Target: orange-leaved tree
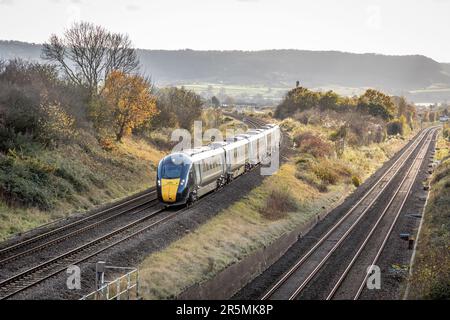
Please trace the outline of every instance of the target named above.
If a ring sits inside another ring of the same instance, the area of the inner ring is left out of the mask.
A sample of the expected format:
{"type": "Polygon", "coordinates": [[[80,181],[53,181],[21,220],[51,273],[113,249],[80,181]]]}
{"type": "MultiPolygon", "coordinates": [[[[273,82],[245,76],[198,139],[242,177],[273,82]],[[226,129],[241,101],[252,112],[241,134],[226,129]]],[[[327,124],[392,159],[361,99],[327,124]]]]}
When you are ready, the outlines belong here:
{"type": "Polygon", "coordinates": [[[119,71],[112,71],[106,79],[102,94],[106,108],[106,112],[111,118],[114,131],[117,141],[121,141],[124,136],[130,134],[133,129],[138,126],[149,120],[157,113],[156,102],[156,98],[152,95],[150,83],[145,79],[138,75],[129,75],[119,71]]]}

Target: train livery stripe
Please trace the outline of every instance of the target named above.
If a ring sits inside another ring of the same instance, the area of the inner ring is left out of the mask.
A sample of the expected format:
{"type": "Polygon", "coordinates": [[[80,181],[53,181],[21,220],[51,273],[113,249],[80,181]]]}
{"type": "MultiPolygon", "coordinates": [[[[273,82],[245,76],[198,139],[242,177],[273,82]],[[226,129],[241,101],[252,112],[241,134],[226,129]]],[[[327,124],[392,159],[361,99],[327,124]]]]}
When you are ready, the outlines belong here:
{"type": "Polygon", "coordinates": [[[180,180],[179,178],[177,179],[161,179],[161,192],[162,198],[164,202],[175,202],[179,184],[180,180]]]}

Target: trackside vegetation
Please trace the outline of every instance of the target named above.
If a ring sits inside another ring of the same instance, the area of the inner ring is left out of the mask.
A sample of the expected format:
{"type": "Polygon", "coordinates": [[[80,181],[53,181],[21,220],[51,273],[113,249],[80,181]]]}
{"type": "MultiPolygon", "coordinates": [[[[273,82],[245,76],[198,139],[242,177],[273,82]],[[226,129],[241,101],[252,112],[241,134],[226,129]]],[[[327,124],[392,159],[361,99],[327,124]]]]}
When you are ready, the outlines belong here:
{"type": "Polygon", "coordinates": [[[75,212],[81,212],[140,191],[155,184],[155,169],[158,162],[175,144],[169,140],[173,128],[190,128],[195,120],[201,117],[204,101],[196,94],[183,88],[155,88],[149,79],[140,74],[138,57],[127,35],[112,33],[101,27],[82,22],[73,24],[61,37],[53,35],[43,47],[42,56],[50,63],[40,63],[18,60],[0,61],[0,240],[75,212]],[[77,56],[86,50],[97,54],[77,56]]]}
{"type": "Polygon", "coordinates": [[[408,298],[411,299],[450,299],[450,140],[448,134],[448,125],[443,127],[443,135],[439,138],[436,151],[436,160],[440,162],[433,174],[431,178],[431,185],[430,194],[424,214],[424,220],[419,239],[416,258],[413,267],[413,272],[409,282],[411,287],[408,298]]]}
{"type": "MultiPolygon", "coordinates": [[[[268,245],[291,230],[314,219],[317,214],[331,208],[358,186],[407,142],[409,138],[418,131],[414,120],[402,134],[387,135],[386,128],[390,120],[386,120],[384,116],[373,115],[364,110],[334,110],[334,107],[321,107],[316,105],[281,119],[273,119],[269,113],[252,113],[251,116],[258,116],[269,122],[277,121],[283,130],[288,159],[275,175],[270,176],[241,200],[232,204],[192,232],[161,251],[150,255],[140,264],[141,290],[145,299],[166,299],[175,297],[188,287],[211,278],[227,267],[239,261],[256,250],[268,245]]],[[[293,105],[302,106],[310,100],[299,95],[293,105]]],[[[398,112],[396,103],[389,100],[391,112],[398,112]]],[[[331,95],[339,100],[346,101],[344,97],[331,95]]],[[[285,101],[279,105],[284,106],[289,103],[285,101]]],[[[291,95],[287,94],[286,99],[291,99],[291,95]]]]}

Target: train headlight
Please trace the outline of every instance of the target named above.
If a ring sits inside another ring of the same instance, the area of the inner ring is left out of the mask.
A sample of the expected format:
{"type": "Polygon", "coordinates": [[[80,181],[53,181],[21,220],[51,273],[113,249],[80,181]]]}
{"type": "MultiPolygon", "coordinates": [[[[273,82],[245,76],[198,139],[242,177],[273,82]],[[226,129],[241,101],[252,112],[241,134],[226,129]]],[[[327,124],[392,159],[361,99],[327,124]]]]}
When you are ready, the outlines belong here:
{"type": "Polygon", "coordinates": [[[161,182],[158,178],[157,182],[158,186],[161,186],[161,182]]]}
{"type": "Polygon", "coordinates": [[[185,182],[184,178],[182,181],[181,179],[180,185],[183,186],[185,182]]]}

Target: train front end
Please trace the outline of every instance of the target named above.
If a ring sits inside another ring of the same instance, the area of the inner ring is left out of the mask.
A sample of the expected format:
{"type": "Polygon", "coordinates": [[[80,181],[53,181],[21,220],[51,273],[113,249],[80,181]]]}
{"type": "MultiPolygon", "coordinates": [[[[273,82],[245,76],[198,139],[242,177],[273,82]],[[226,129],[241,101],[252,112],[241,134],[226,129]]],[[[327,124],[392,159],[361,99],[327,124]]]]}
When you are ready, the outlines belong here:
{"type": "Polygon", "coordinates": [[[176,153],[167,156],[160,161],[157,172],[157,195],[159,201],[167,205],[181,205],[187,202],[189,194],[188,179],[192,164],[190,158],[186,155],[182,153],[176,153]]]}

